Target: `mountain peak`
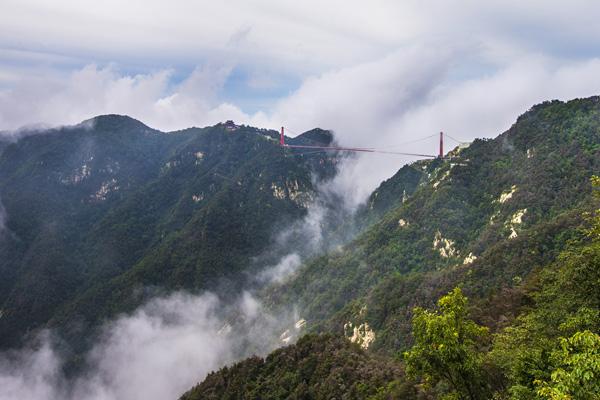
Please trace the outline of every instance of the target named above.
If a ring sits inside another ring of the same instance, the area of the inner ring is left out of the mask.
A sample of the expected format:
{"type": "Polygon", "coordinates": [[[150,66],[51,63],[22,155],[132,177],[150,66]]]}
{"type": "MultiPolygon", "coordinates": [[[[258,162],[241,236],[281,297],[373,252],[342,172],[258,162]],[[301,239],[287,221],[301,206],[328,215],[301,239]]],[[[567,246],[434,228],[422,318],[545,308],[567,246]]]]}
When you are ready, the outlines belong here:
{"type": "Polygon", "coordinates": [[[154,130],[140,121],[129,116],[116,114],[106,114],[102,115],[99,115],[90,119],[82,121],[78,126],[81,126],[103,130],[137,129],[154,130]]]}
{"type": "Polygon", "coordinates": [[[333,141],[334,137],[333,132],[319,128],[315,128],[305,132],[294,138],[289,141],[291,144],[304,145],[330,145],[333,141]]]}

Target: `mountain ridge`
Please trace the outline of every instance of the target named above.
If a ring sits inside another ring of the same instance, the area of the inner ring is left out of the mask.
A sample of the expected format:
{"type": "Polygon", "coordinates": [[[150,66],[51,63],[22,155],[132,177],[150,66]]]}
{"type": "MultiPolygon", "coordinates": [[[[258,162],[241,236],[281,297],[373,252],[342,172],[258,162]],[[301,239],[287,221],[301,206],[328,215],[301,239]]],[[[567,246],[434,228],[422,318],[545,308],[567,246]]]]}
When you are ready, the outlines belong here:
{"type": "MultiPolygon", "coordinates": [[[[388,212],[374,228],[355,242],[353,254],[364,263],[377,265],[392,256],[386,263],[408,264],[399,271],[406,274],[414,269],[429,265],[428,269],[444,268],[454,263],[461,264],[471,253],[480,257],[483,248],[474,235],[480,232],[482,242],[507,240],[512,233],[510,220],[514,217],[519,220],[514,229],[522,229],[545,215],[550,215],[577,205],[582,199],[589,198],[589,176],[592,171],[599,170],[597,154],[600,134],[598,128],[588,132],[586,118],[577,132],[583,143],[590,143],[590,150],[579,152],[579,142],[573,142],[571,135],[564,135],[560,129],[566,122],[554,127],[557,131],[551,136],[536,133],[539,120],[529,118],[533,115],[543,116],[554,109],[577,108],[582,103],[586,106],[593,104],[593,121],[599,116],[598,97],[588,100],[575,100],[569,103],[549,102],[533,108],[522,116],[514,126],[494,140],[475,140],[469,148],[460,151],[457,158],[442,163],[438,160],[420,162],[416,165],[424,167],[425,179],[419,189],[404,206],[399,200],[396,209],[388,212]],[[525,135],[547,140],[536,142],[537,157],[527,153],[527,141],[519,140],[525,135]],[[573,161],[568,174],[556,167],[557,152],[566,152],[559,156],[573,161]],[[556,145],[555,138],[561,138],[561,147],[543,154],[544,146],[556,145]],[[550,187],[563,190],[549,192],[546,187],[539,185],[538,178],[547,180],[550,187]],[[414,249],[410,257],[396,249],[399,245],[414,249]],[[521,175],[514,174],[508,162],[518,162],[521,175]],[[470,176],[473,172],[481,175],[475,180],[470,176]],[[589,135],[596,138],[590,142],[584,139],[589,135]],[[516,214],[527,208],[522,217],[516,214]],[[400,240],[401,245],[392,240],[400,240]],[[361,252],[372,255],[366,257],[361,252]],[[489,223],[495,218],[498,222],[489,223]]],[[[315,274],[331,270],[336,264],[329,266],[322,260],[314,262],[315,274]]],[[[364,266],[356,278],[368,286],[366,277],[374,275],[364,266]]],[[[337,307],[314,304],[314,309],[331,310],[337,307]]],[[[297,288],[311,287],[312,283],[300,280],[297,288]]],[[[318,298],[310,290],[306,301],[318,298]]],[[[282,291],[295,292],[288,287],[282,291]]],[[[336,293],[345,293],[340,287],[336,293]]],[[[339,258],[343,265],[342,256],[333,256],[339,258]]],[[[480,264],[475,259],[473,265],[480,264]]]]}
{"type": "Polygon", "coordinates": [[[8,215],[6,226],[11,233],[0,244],[0,254],[5,262],[0,267],[6,278],[0,288],[0,307],[5,315],[0,320],[0,339],[4,346],[16,340],[19,334],[47,323],[58,328],[74,318],[94,321],[133,308],[146,297],[131,296],[136,286],[153,285],[198,290],[221,278],[233,279],[242,266],[252,266],[251,259],[265,249],[276,226],[284,221],[294,221],[306,214],[307,201],[314,195],[313,178],[326,179],[335,173],[335,156],[312,155],[296,157],[281,149],[276,140],[277,132],[225,123],[203,128],[193,128],[173,133],[162,133],[128,116],[104,115],[75,126],[25,136],[6,145],[0,155],[0,193],[8,215]]]}
{"type": "MultiPolygon", "coordinates": [[[[475,139],[468,148],[454,148],[446,158],[420,161],[405,166],[376,189],[351,221],[331,222],[333,230],[358,229],[359,236],[323,254],[315,253],[287,279],[273,282],[258,293],[258,297],[273,315],[283,308],[294,308],[303,322],[297,332],[310,335],[260,360],[255,357],[214,373],[185,395],[194,399],[202,394],[274,398],[294,394],[317,398],[332,387],[349,398],[435,398],[450,393],[444,383],[429,388],[421,377],[405,374],[397,356],[415,344],[411,324],[414,306],[436,309],[436,300],[460,286],[470,301],[467,315],[494,335],[481,351],[491,367],[485,389],[504,394],[511,384],[532,394],[536,386],[516,359],[504,354],[502,340],[514,340],[522,356],[528,347],[557,341],[556,330],[527,325],[528,318],[543,319],[545,298],[556,297],[569,272],[576,249],[583,247],[578,263],[593,270],[594,241],[585,237],[586,214],[596,210],[589,178],[600,170],[600,96],[566,102],[550,101],[534,106],[495,139],[475,139]],[[523,329],[540,340],[532,345],[510,335],[511,329],[523,329]],[[394,369],[394,374],[377,374],[377,368],[394,369]],[[361,379],[360,385],[347,385],[344,379],[361,379]],[[329,376],[329,367],[347,365],[329,376]],[[295,374],[294,366],[315,374],[295,374]],[[332,383],[327,389],[320,386],[320,378],[332,383]]],[[[53,130],[51,134],[28,135],[0,146],[0,195],[8,214],[6,234],[0,240],[0,310],[0,346],[9,347],[45,327],[55,328],[68,342],[87,337],[100,322],[128,313],[153,296],[178,290],[196,293],[217,285],[225,298],[239,291],[247,277],[285,254],[268,248],[280,225],[292,226],[307,216],[319,182],[336,176],[339,154],[309,154],[278,146],[279,132],[225,122],[208,127],[161,133],[128,116],[100,115],[97,122],[53,130]]],[[[593,290],[587,285],[569,285],[567,293],[575,303],[548,302],[570,320],[552,315],[553,325],[600,327],[576,314],[575,306],[595,307],[593,290]]],[[[333,133],[316,129],[286,140],[292,144],[334,144],[333,133]]],[[[577,277],[572,282],[593,282],[593,273],[587,278],[577,277]]],[[[550,376],[551,364],[536,379],[550,376]]],[[[325,206],[339,212],[335,199],[325,206]]],[[[554,352],[554,344],[539,351],[554,352]]],[[[86,350],[80,342],[74,352],[86,350]]],[[[284,331],[280,339],[290,342],[284,331]]]]}
{"type": "MultiPolygon", "coordinates": [[[[596,281],[600,258],[599,237],[586,238],[586,216],[599,208],[589,179],[600,171],[600,96],[564,102],[551,101],[536,105],[519,117],[511,127],[494,139],[476,139],[467,149],[457,149],[445,160],[422,161],[412,165],[418,184],[404,170],[380,185],[372,195],[362,212],[367,221],[380,196],[384,199],[367,229],[347,246],[306,262],[290,280],[265,290],[262,297],[275,309],[290,302],[297,305],[300,317],[306,320],[307,332],[344,337],[373,353],[392,360],[414,345],[411,322],[414,307],[435,308],[436,300],[456,287],[461,287],[470,299],[469,316],[487,328],[493,335],[477,352],[485,362],[482,369],[483,391],[463,398],[488,398],[494,393],[499,398],[538,399],[536,390],[557,366],[544,355],[560,352],[562,329],[598,332],[600,323],[597,317],[581,317],[588,307],[597,308],[597,293],[584,282],[596,281]],[[407,185],[416,189],[409,196],[404,189],[407,185]]],[[[441,379],[436,386],[424,377],[413,376],[368,387],[377,393],[372,399],[411,398],[437,398],[461,395],[449,389],[451,381],[441,379]]],[[[189,393],[210,393],[226,375],[228,382],[236,382],[237,374],[219,370],[189,393]]],[[[296,390],[317,390],[317,383],[291,385],[286,393],[290,395],[296,390]]],[[[234,383],[227,391],[249,395],[253,392],[239,383],[234,383]]],[[[268,382],[278,377],[273,370],[261,378],[268,382]]],[[[326,369],[327,360],[313,366],[326,369]]],[[[342,391],[339,395],[352,397],[351,392],[342,391]]],[[[438,358],[445,356],[440,345],[438,358]]],[[[437,349],[438,341],[429,345],[437,349]]]]}

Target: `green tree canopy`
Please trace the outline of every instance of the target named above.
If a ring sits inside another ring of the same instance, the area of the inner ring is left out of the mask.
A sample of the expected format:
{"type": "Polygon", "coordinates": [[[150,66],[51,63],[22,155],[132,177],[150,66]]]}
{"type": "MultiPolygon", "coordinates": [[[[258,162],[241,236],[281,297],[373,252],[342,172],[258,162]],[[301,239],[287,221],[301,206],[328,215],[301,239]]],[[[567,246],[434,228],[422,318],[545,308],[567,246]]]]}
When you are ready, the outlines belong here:
{"type": "Polygon", "coordinates": [[[467,317],[467,299],[459,288],[456,288],[438,300],[438,310],[431,311],[420,308],[414,308],[413,327],[413,334],[415,343],[411,350],[404,354],[407,366],[407,372],[412,375],[424,377],[426,381],[434,384],[441,383],[450,387],[448,397],[462,399],[476,399],[485,398],[488,392],[482,376],[482,357],[477,350],[478,344],[487,334],[487,328],[478,325],[467,317]]]}
{"type": "Polygon", "coordinates": [[[558,366],[552,373],[549,381],[538,380],[535,384],[539,386],[538,393],[541,397],[553,400],[568,400],[572,399],[589,400],[595,400],[600,399],[600,335],[587,330],[582,332],[578,332],[569,338],[561,338],[561,347],[551,355],[558,366]]]}

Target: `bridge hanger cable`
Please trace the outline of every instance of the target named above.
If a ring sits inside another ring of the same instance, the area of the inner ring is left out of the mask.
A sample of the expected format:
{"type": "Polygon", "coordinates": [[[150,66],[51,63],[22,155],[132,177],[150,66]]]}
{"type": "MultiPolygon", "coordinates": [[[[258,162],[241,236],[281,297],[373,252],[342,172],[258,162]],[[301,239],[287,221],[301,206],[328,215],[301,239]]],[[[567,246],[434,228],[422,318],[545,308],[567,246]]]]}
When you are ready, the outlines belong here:
{"type": "MultiPolygon", "coordinates": [[[[361,152],[398,155],[422,157],[430,158],[434,158],[437,156],[426,154],[394,151],[374,148],[370,147],[353,147],[331,146],[303,145],[291,145],[284,142],[283,129],[297,135],[295,132],[285,127],[282,127],[281,140],[280,144],[284,147],[292,149],[309,149],[318,150],[319,152],[336,151],[361,152]]],[[[428,135],[430,136],[409,141],[407,143],[425,140],[436,135],[428,135]]],[[[391,149],[396,148],[406,143],[402,143],[392,147],[388,147],[391,149]]]]}
{"type": "MultiPolygon", "coordinates": [[[[409,144],[433,138],[438,136],[438,133],[434,133],[434,134],[423,137],[410,140],[393,145],[393,147],[398,147],[407,144],[409,144]]],[[[291,133],[297,136],[301,135],[287,127],[284,127],[286,131],[291,133]]],[[[447,136],[456,141],[456,139],[452,138],[446,134],[443,135],[447,136]]]]}
{"type": "Polygon", "coordinates": [[[466,143],[469,141],[463,141],[456,139],[449,135],[445,133],[444,132],[444,136],[454,141],[459,144],[466,143]]]}
{"type": "Polygon", "coordinates": [[[285,135],[284,133],[286,129],[297,136],[299,136],[297,133],[283,126],[280,133],[280,146],[284,148],[293,149],[304,149],[306,151],[297,155],[312,154],[331,151],[336,152],[357,152],[399,155],[415,157],[434,158],[444,158],[444,149],[443,142],[445,137],[459,144],[469,143],[455,138],[442,132],[439,133],[439,151],[438,155],[425,154],[419,153],[396,151],[393,149],[412,143],[421,142],[432,138],[438,135],[437,133],[420,138],[418,138],[383,148],[365,147],[348,147],[333,145],[328,145],[324,146],[305,144],[289,144],[285,143],[285,135]],[[311,153],[307,150],[313,150],[311,153]]]}

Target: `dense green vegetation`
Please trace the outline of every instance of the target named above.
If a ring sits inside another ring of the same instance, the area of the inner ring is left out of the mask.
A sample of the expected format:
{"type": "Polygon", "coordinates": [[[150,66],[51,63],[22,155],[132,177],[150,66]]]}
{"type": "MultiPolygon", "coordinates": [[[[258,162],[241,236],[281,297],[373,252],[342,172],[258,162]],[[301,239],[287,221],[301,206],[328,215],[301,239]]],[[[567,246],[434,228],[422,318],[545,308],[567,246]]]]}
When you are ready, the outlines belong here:
{"type": "Polygon", "coordinates": [[[363,399],[377,394],[378,390],[389,382],[402,377],[402,372],[396,362],[383,360],[365,352],[357,345],[351,343],[343,338],[330,335],[306,335],[294,345],[279,349],[268,355],[265,359],[254,357],[212,373],[200,384],[181,397],[181,400],[220,399],[257,399],[265,400],[274,399],[363,399]]]}
{"type": "Polygon", "coordinates": [[[438,301],[439,312],[431,312],[418,307],[413,310],[414,315],[412,320],[413,328],[412,333],[415,343],[411,349],[404,354],[409,374],[423,376],[426,382],[434,384],[443,382],[449,386],[452,397],[472,400],[489,398],[484,375],[483,360],[479,355],[477,349],[478,342],[482,342],[488,331],[485,327],[478,325],[467,317],[467,300],[458,287],[438,301]]]}
{"type": "Polygon", "coordinates": [[[438,298],[460,284],[479,310],[477,320],[495,330],[516,316],[526,300],[521,284],[533,271],[553,262],[570,239],[577,237],[582,213],[591,208],[590,176],[600,169],[600,105],[598,97],[568,102],[548,102],[533,108],[522,116],[507,132],[492,140],[475,140],[468,149],[453,152],[452,159],[415,163],[411,167],[424,173],[418,188],[404,203],[400,203],[344,250],[318,258],[306,265],[295,279],[265,294],[273,305],[299,301],[302,314],[316,331],[333,331],[343,335],[343,325],[349,321],[357,324],[367,322],[378,334],[372,348],[392,354],[406,350],[410,343],[410,315],[414,305],[432,306],[438,298]]]}
{"type": "MultiPolygon", "coordinates": [[[[7,229],[0,239],[0,347],[15,344],[25,333],[45,324],[63,329],[75,329],[69,336],[82,338],[81,328],[117,313],[131,310],[147,298],[164,290],[199,290],[221,284],[223,293],[234,292],[245,272],[256,267],[252,261],[266,249],[278,225],[305,216],[307,198],[314,196],[313,175],[324,179],[335,173],[335,160],[323,155],[301,156],[283,151],[277,144],[278,132],[228,124],[169,133],[158,132],[131,118],[111,115],[99,117],[76,126],[34,133],[12,143],[5,143],[0,158],[0,194],[7,213],[7,229]]],[[[331,133],[316,129],[289,142],[328,143],[332,140],[331,133]]]]}
{"type": "Polygon", "coordinates": [[[535,398],[536,394],[544,398],[599,398],[600,388],[597,383],[600,379],[600,290],[600,236],[597,231],[600,226],[596,218],[584,239],[569,245],[556,262],[530,278],[537,286],[528,294],[533,303],[508,327],[496,335],[490,358],[506,373],[508,392],[516,399],[535,398]]]}
{"type": "Polygon", "coordinates": [[[410,372],[417,372],[428,382],[439,384],[436,391],[447,396],[472,399],[489,397],[493,389],[495,398],[528,399],[600,399],[600,290],[600,236],[597,231],[600,225],[596,218],[584,239],[569,244],[554,263],[528,279],[536,284],[527,294],[533,301],[511,324],[495,334],[490,342],[483,340],[488,330],[465,317],[465,299],[458,288],[438,301],[441,314],[415,309],[413,319],[413,333],[415,344],[405,357],[410,372]]]}
{"type": "Polygon", "coordinates": [[[369,197],[365,205],[359,208],[356,217],[358,223],[362,226],[366,226],[377,221],[389,211],[399,206],[409,198],[416,190],[419,184],[424,177],[425,173],[411,165],[405,165],[395,174],[390,178],[380,184],[380,185],[369,197]]]}
{"type": "MultiPolygon", "coordinates": [[[[537,105],[521,116],[509,130],[493,140],[475,140],[468,148],[452,150],[448,158],[417,162],[403,167],[372,194],[354,219],[331,229],[343,242],[345,230],[364,229],[350,244],[310,260],[289,280],[261,291],[264,302],[274,310],[295,306],[310,333],[296,344],[280,349],[264,358],[254,357],[211,374],[182,398],[257,398],[484,399],[600,399],[600,178],[592,176],[600,174],[600,97],[565,102],[553,101],[537,105]]],[[[106,116],[84,124],[0,143],[0,196],[8,216],[6,230],[0,234],[0,346],[12,345],[26,333],[46,325],[64,328],[67,336],[76,337],[89,325],[120,312],[131,310],[150,296],[172,289],[200,290],[218,285],[221,294],[232,294],[243,285],[240,277],[280,255],[266,251],[277,225],[306,216],[306,202],[315,192],[313,176],[323,180],[335,174],[336,157],[305,156],[277,147],[277,132],[227,124],[164,134],[126,117],[106,116]]],[[[316,129],[293,139],[289,143],[331,143],[331,133],[316,129]]]]}
{"type": "Polygon", "coordinates": [[[436,311],[417,307],[413,310],[412,325],[413,346],[403,354],[407,375],[401,372],[404,367],[393,357],[387,358],[366,353],[340,336],[304,336],[297,344],[274,352],[265,359],[254,357],[211,374],[181,399],[288,398],[325,399],[333,398],[410,399],[442,398],[447,399],[591,399],[600,399],[600,298],[598,286],[600,282],[600,223],[595,215],[585,237],[569,244],[553,264],[529,277],[528,292],[531,302],[512,323],[490,336],[488,328],[473,321],[474,310],[460,289],[456,288],[438,300],[436,311]]]}
{"type": "MultiPolygon", "coordinates": [[[[264,295],[273,307],[295,301],[310,330],[351,337],[346,325],[368,327],[375,340],[368,342],[368,352],[404,362],[410,374],[383,384],[371,398],[378,399],[407,398],[598,399],[600,310],[600,216],[593,211],[599,208],[591,181],[598,185],[598,178],[589,179],[600,171],[600,97],[563,102],[553,101],[536,106],[520,117],[508,131],[493,140],[475,140],[468,149],[452,151],[450,159],[412,164],[420,183],[411,195],[400,197],[397,187],[410,184],[398,175],[396,184],[379,187],[377,197],[392,199],[384,202],[383,216],[349,246],[308,262],[291,281],[264,291],[264,295]]],[[[364,338],[352,338],[364,344],[364,338]]]]}

